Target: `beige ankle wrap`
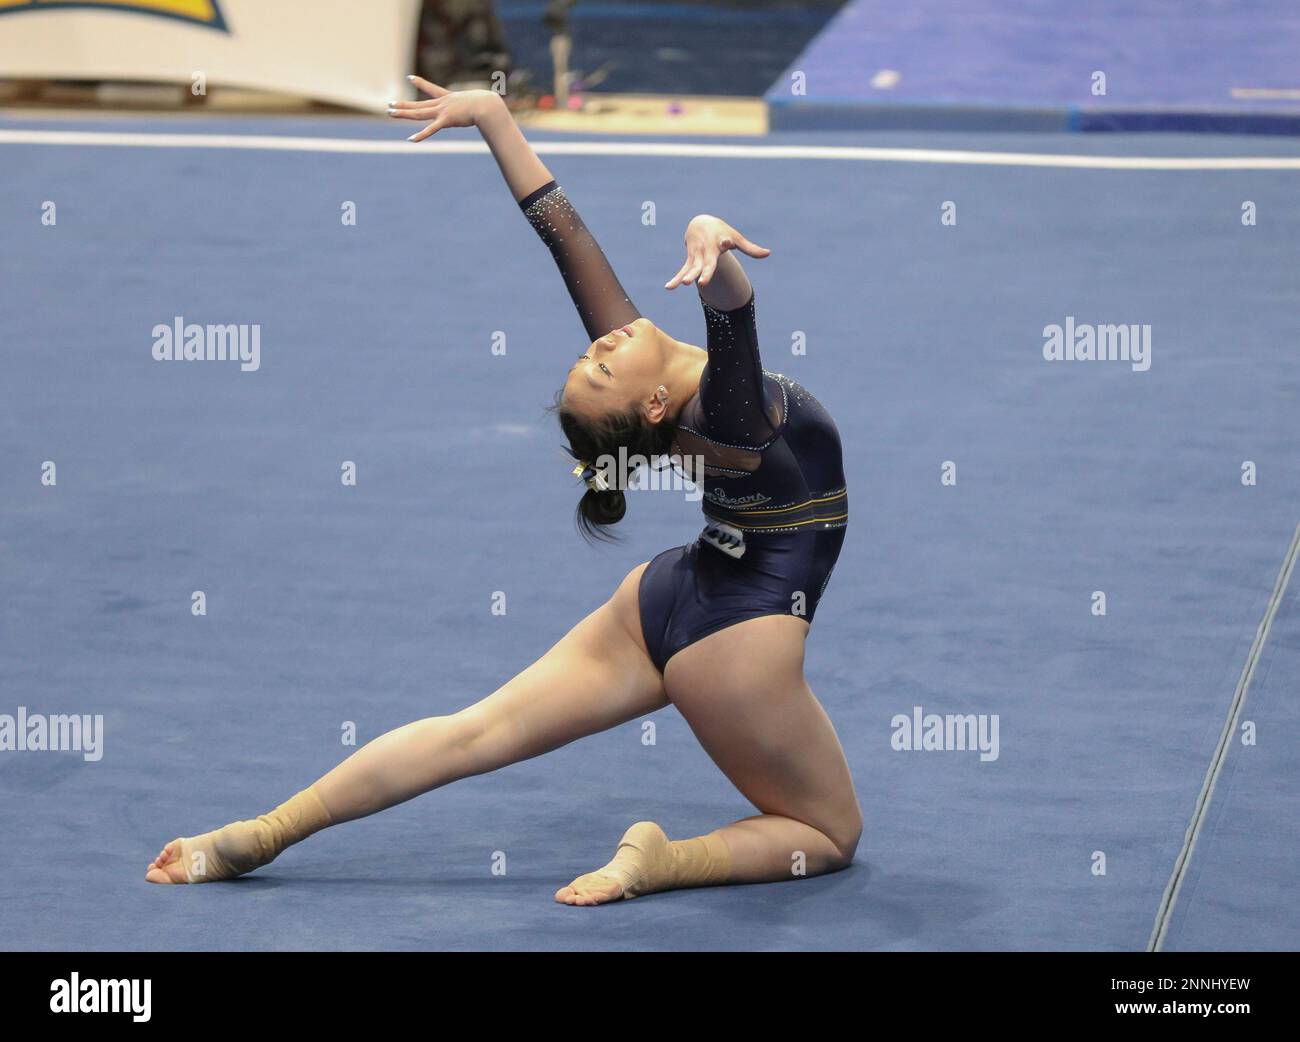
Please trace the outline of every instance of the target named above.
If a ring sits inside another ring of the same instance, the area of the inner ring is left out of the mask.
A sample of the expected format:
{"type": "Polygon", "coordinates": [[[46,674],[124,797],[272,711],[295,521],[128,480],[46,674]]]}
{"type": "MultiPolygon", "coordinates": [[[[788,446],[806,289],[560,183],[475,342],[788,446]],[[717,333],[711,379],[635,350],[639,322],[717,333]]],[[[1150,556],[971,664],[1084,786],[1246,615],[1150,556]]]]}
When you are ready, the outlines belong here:
{"type": "Polygon", "coordinates": [[[610,877],[622,884],[625,899],[665,890],[715,885],[728,881],[730,870],[730,851],[723,837],[714,834],[672,842],[655,822],[639,822],[627,830],[611,863],[591,874],[610,877]]]}
{"type": "Polygon", "coordinates": [[[182,864],[189,883],[213,882],[233,878],[270,863],[286,847],[302,840],[333,822],[314,785],[298,793],[271,811],[252,820],[239,821],[204,835],[180,839],[182,864]]]}

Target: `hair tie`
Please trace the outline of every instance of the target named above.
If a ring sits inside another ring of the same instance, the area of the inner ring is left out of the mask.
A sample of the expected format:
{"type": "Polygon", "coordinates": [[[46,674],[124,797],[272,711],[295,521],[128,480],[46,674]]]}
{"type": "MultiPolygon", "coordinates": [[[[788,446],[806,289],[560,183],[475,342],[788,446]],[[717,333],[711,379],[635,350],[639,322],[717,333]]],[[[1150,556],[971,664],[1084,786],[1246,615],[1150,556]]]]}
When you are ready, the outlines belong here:
{"type": "Polygon", "coordinates": [[[592,491],[602,492],[610,490],[610,484],[604,473],[586,460],[580,459],[571,472],[583,480],[592,491]]]}

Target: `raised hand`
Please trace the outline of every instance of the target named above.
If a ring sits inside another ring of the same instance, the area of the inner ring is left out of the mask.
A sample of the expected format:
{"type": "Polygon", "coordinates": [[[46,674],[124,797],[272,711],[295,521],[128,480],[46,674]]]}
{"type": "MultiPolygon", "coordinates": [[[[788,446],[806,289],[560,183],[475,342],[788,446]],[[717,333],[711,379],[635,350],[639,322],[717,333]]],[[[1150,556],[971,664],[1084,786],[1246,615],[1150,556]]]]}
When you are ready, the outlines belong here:
{"type": "Polygon", "coordinates": [[[425,127],[408,138],[412,142],[423,141],[445,127],[468,127],[477,125],[479,119],[494,107],[502,104],[500,95],[490,90],[451,91],[413,74],[407,78],[411,83],[428,96],[428,100],[390,102],[387,114],[394,118],[428,122],[425,127]]]}
{"type": "Polygon", "coordinates": [[[728,223],[712,215],[697,215],[688,225],[684,238],[687,254],[686,260],[678,272],[664,287],[670,290],[681,284],[690,284],[698,280],[699,285],[708,285],[713,276],[720,256],[728,250],[737,250],[758,260],[767,257],[771,251],[753,243],[728,223]]]}

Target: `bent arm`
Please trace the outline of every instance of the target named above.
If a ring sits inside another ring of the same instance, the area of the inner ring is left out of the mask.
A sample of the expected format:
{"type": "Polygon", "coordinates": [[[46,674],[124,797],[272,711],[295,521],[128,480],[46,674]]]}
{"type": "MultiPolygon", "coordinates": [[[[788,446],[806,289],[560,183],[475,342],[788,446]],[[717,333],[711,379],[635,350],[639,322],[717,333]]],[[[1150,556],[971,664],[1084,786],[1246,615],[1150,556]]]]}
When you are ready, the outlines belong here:
{"type": "Polygon", "coordinates": [[[706,322],[707,361],[699,383],[699,399],[703,414],[706,434],[720,443],[734,447],[760,449],[770,441],[782,421],[781,408],[770,397],[762,366],[756,326],[754,292],[742,273],[745,297],[741,304],[728,307],[712,304],[710,298],[729,302],[742,292],[741,287],[733,284],[724,297],[709,291],[717,281],[716,274],[708,287],[699,286],[701,302],[706,322]]]}
{"type": "Polygon", "coordinates": [[[753,296],[752,285],[742,266],[731,251],[719,255],[715,270],[708,282],[697,282],[697,288],[701,301],[720,312],[730,311],[744,306],[753,296]]]}
{"type": "Polygon", "coordinates": [[[664,287],[671,290],[682,284],[696,283],[699,295],[704,304],[721,311],[729,311],[744,306],[752,296],[753,290],[746,273],[731,251],[739,251],[758,259],[766,258],[772,251],[754,243],[725,221],[709,214],[698,214],[688,223],[684,237],[687,258],[676,275],[664,287]]]}
{"type": "Polygon", "coordinates": [[[742,250],[752,257],[764,258],[770,251],[753,243],[725,221],[704,213],[692,219],[685,234],[688,258],[667,288],[695,281],[706,321],[708,359],[698,387],[706,436],[731,447],[761,448],[770,441],[782,420],[780,405],[771,400],[760,357],[756,325],[753,286],[732,251],[742,250]]]}

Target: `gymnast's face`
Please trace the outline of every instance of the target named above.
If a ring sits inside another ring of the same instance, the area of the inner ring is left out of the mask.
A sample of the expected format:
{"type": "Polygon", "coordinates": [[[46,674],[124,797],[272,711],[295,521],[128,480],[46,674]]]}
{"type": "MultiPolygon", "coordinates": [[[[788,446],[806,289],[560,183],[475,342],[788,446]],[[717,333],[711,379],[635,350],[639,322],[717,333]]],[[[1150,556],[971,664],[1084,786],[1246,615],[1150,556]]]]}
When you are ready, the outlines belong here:
{"type": "Polygon", "coordinates": [[[564,388],[564,403],[571,410],[592,418],[613,413],[626,412],[635,407],[654,412],[656,391],[662,382],[670,340],[649,319],[641,317],[593,342],[570,369],[564,388]]]}

